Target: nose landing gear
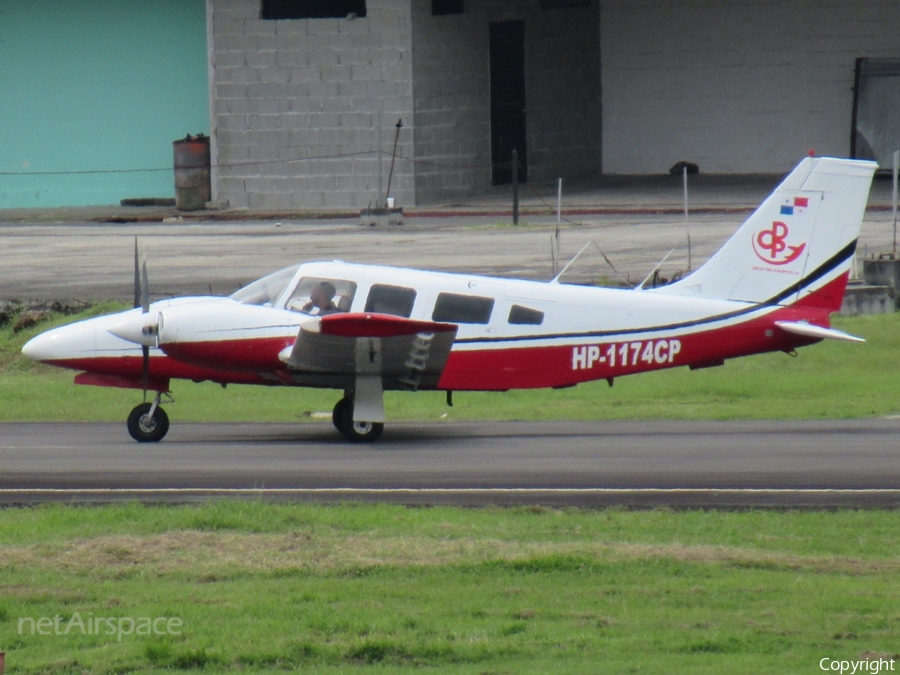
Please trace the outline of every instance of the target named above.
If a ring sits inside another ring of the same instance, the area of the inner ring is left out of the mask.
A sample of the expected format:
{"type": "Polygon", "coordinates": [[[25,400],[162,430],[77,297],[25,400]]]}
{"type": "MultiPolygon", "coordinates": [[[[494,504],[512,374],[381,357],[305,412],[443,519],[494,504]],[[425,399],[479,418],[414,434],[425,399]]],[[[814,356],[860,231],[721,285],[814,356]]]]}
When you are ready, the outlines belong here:
{"type": "Polygon", "coordinates": [[[157,393],[152,403],[145,402],[135,407],[127,417],[127,426],[129,433],[133,439],[141,443],[150,442],[158,442],[165,437],[169,429],[169,417],[159,404],[163,393],[157,393]]]}

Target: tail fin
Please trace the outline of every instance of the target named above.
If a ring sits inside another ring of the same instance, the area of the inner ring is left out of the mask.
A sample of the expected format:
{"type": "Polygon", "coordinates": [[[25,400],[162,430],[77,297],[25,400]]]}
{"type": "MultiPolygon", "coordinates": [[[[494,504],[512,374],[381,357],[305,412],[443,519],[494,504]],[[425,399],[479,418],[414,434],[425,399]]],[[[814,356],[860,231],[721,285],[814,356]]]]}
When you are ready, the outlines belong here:
{"type": "Polygon", "coordinates": [[[835,311],[839,309],[860,230],[873,174],[877,166],[874,162],[809,156],[798,165],[713,257],[694,273],[675,283],[655,290],[660,293],[771,304],[797,304],[835,311]]]}

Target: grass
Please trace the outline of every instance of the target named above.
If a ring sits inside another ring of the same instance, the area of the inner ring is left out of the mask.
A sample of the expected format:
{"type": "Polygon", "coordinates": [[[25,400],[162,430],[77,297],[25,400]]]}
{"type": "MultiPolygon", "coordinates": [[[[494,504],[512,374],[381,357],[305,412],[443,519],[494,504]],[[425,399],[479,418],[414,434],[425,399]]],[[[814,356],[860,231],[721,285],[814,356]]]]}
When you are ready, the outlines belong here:
{"type": "Polygon", "coordinates": [[[397,506],[328,506],[217,502],[198,506],[160,507],[129,504],[91,508],[56,506],[4,511],[0,527],[0,650],[7,651],[7,673],[153,673],[177,670],[337,673],[353,672],[502,673],[626,673],[630,672],[755,673],[815,672],[821,658],[855,659],[895,654],[900,628],[896,579],[900,566],[900,512],[686,512],[605,510],[409,508],[397,506]],[[178,635],[86,635],[76,628],[67,635],[40,635],[18,630],[22,618],[56,617],[65,625],[77,617],[168,617],[184,622],[178,635]]]}
{"type": "MultiPolygon", "coordinates": [[[[900,348],[900,313],[879,316],[835,319],[836,327],[868,338],[864,345],[828,341],[801,350],[797,359],[779,352],[729,361],[725,367],[696,371],[681,368],[617,379],[612,389],[603,381],[558,391],[513,391],[505,393],[455,392],[453,409],[446,406],[444,392],[386,393],[387,419],[394,421],[557,419],[760,419],[859,418],[900,414],[900,397],[896,396],[897,353],[900,348]]],[[[0,421],[120,421],[140,396],[139,392],[73,386],[71,372],[31,363],[18,353],[27,339],[50,326],[70,319],[59,318],[13,336],[11,326],[0,329],[0,421]]],[[[174,421],[307,421],[319,419],[312,413],[329,413],[340,396],[338,391],[273,388],[232,385],[225,391],[215,384],[173,381],[177,405],[167,407],[174,421]]],[[[91,315],[115,310],[113,304],[92,309],[91,315]]]]}

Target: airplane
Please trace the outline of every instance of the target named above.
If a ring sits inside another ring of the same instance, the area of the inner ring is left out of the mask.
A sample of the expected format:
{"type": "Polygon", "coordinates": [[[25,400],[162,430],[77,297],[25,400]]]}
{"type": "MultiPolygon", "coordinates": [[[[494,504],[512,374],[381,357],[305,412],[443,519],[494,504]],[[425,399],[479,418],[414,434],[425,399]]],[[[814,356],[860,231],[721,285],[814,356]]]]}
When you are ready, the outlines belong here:
{"type": "Polygon", "coordinates": [[[144,390],[144,400],[128,415],[127,428],[136,442],[160,442],[170,427],[161,403],[173,380],[340,389],[345,393],[333,408],[332,423],[350,442],[374,442],[384,431],[384,390],[443,390],[452,406],[452,392],[571,387],[592,380],[608,380],[646,371],[685,366],[694,369],[723,365],[727,359],[767,352],[787,352],[827,339],[864,341],[830,326],[830,315],[840,309],[876,163],[867,161],[807,156],[703,266],[676,282],[654,288],[620,289],[528,280],[519,280],[341,262],[307,262],[277,271],[225,297],[189,297],[149,301],[146,260],[139,271],[135,244],[135,308],[52,329],[31,339],[22,352],[35,361],[78,371],[76,384],[144,390]]]}

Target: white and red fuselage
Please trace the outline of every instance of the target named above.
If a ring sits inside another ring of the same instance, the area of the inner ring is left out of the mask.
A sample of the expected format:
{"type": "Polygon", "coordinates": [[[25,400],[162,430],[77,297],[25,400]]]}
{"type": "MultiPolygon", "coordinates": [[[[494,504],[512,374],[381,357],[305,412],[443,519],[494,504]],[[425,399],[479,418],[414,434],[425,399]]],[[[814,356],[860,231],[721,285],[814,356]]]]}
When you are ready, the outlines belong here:
{"type": "MultiPolygon", "coordinates": [[[[488,323],[459,324],[456,340],[435,388],[451,390],[496,390],[559,387],[668,367],[713,365],[730,358],[757,353],[792,349],[818,340],[779,329],[775,322],[803,322],[828,328],[830,308],[802,305],[768,305],[667,295],[652,291],[635,291],[477,277],[335,262],[303,264],[296,269],[294,282],[304,278],[353,279],[358,291],[349,312],[362,314],[370,288],[388,278],[394,286],[416,290],[416,299],[410,319],[429,322],[439,293],[453,291],[469,297],[488,298],[494,303],[488,323]],[[508,323],[511,307],[524,307],[544,314],[541,325],[508,323]]],[[[245,305],[231,298],[193,297],[154,302],[150,312],[163,315],[161,347],[151,349],[149,389],[168,389],[168,380],[177,379],[226,383],[316,385],[278,359],[281,352],[295,343],[301,326],[310,316],[276,306],[245,305]]],[[[139,346],[110,332],[130,318],[141,320],[140,308],[119,315],[103,316],[52,330],[32,340],[25,352],[41,362],[85,372],[76,379],[79,383],[142,388],[142,360],[139,346]]],[[[828,294],[841,298],[848,275],[845,271],[821,285],[828,294]]]]}
{"type": "Polygon", "coordinates": [[[501,390],[558,387],[676,366],[706,367],[748,354],[790,350],[827,338],[853,339],[829,328],[829,316],[840,307],[875,165],[869,162],[808,157],[703,267],[676,283],[652,289],[630,290],[454,274],[339,262],[309,262],[277,272],[228,297],[179,298],[154,302],[145,313],[139,308],[54,329],[31,340],[23,351],[34,360],[80,371],[76,383],[168,391],[171,380],[342,388],[352,393],[364,378],[375,378],[379,389],[501,390]],[[311,307],[312,290],[326,281],[334,290],[329,310],[311,307]],[[149,369],[145,375],[140,345],[150,346],[149,369]]]}

